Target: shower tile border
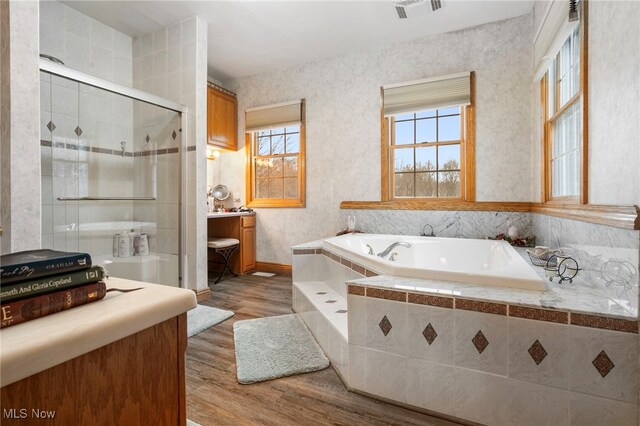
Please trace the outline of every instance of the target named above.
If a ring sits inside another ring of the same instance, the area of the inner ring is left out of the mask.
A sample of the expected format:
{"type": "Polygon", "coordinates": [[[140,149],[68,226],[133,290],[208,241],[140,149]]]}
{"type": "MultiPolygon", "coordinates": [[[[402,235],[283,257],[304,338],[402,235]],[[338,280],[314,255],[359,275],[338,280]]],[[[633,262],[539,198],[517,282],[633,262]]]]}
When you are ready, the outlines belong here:
{"type": "MultiPolygon", "coordinates": [[[[490,302],[460,297],[445,297],[428,294],[397,290],[358,283],[348,283],[347,284],[347,294],[415,304],[432,306],[457,310],[471,311],[544,322],[622,332],[626,333],[639,334],[640,324],[638,320],[631,320],[579,313],[563,310],[544,309],[507,303],[490,302]]],[[[361,270],[365,271],[365,277],[380,275],[362,266],[341,257],[323,248],[306,248],[302,249],[293,249],[294,255],[311,254],[324,256],[345,267],[348,262],[350,269],[362,275],[361,270]]]]}
{"type": "MultiPolygon", "coordinates": [[[[100,147],[82,145],[70,143],[46,140],[42,139],[40,142],[40,147],[46,147],[66,149],[74,151],[83,151],[101,154],[114,155],[119,157],[123,156],[122,150],[104,148],[100,147]]],[[[179,151],[179,147],[174,147],[170,148],[165,148],[150,150],[144,150],[135,152],[129,151],[124,152],[124,157],[136,157],[156,155],[162,155],[178,153],[179,151]]],[[[195,151],[195,146],[193,146],[193,147],[195,151]]]]}

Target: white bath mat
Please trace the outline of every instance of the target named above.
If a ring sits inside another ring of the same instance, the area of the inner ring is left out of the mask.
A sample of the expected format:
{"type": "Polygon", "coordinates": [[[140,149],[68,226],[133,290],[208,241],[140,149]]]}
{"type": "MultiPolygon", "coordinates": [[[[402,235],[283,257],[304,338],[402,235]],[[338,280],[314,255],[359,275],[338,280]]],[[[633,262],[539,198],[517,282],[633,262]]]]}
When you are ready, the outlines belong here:
{"type": "Polygon", "coordinates": [[[272,277],[276,275],[274,273],[260,272],[256,272],[251,275],[263,277],[272,277]]]}
{"type": "Polygon", "coordinates": [[[329,367],[330,363],[299,316],[295,314],[239,321],[234,323],[234,336],[238,382],[242,384],[250,384],[288,376],[321,370],[329,367]]]}
{"type": "Polygon", "coordinates": [[[191,337],[205,330],[226,320],[234,315],[234,312],[197,304],[197,307],[187,312],[187,325],[188,337],[191,337]]]}

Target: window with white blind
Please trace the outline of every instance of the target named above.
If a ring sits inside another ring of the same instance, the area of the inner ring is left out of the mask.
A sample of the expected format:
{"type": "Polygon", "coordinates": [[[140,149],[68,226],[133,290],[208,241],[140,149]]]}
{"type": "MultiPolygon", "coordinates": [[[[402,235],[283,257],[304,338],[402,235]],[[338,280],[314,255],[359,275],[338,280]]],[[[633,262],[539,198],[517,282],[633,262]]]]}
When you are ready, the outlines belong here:
{"type": "Polygon", "coordinates": [[[382,201],[409,199],[433,200],[438,199],[451,199],[474,200],[473,91],[473,72],[457,74],[382,87],[383,104],[382,173],[382,201]]]}
{"type": "Polygon", "coordinates": [[[246,142],[248,160],[247,175],[247,206],[252,207],[305,207],[305,145],[304,100],[247,109],[245,114],[246,142]]]}
{"type": "Polygon", "coordinates": [[[585,59],[583,54],[584,44],[584,12],[580,10],[581,25],[576,21],[569,21],[568,10],[566,10],[565,25],[558,31],[563,39],[562,43],[548,54],[549,66],[541,81],[544,121],[543,144],[544,161],[543,182],[543,201],[579,202],[587,203],[586,175],[587,171],[586,156],[587,143],[584,125],[584,116],[586,109],[586,75],[584,75],[585,59]]]}

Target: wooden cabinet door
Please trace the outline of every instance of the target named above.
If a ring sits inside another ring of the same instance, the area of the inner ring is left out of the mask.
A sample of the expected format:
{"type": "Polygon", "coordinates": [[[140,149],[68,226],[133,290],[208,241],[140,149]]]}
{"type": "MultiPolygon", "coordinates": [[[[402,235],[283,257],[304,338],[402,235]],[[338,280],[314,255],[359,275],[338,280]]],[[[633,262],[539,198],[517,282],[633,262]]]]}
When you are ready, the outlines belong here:
{"type": "Polygon", "coordinates": [[[212,87],[208,87],[208,100],[207,104],[208,128],[208,144],[222,149],[233,150],[237,150],[237,101],[236,97],[228,93],[223,92],[212,87]]]}
{"type": "Polygon", "coordinates": [[[242,228],[241,258],[241,266],[242,274],[252,270],[256,268],[256,227],[249,227],[247,228],[242,228]]]}

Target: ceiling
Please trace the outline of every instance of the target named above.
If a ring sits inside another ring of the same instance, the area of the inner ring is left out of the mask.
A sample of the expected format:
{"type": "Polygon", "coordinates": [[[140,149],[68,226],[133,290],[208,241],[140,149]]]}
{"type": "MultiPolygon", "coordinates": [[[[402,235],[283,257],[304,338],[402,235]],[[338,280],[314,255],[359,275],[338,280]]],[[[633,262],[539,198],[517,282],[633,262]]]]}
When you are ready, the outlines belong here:
{"type": "Polygon", "coordinates": [[[428,1],[407,9],[408,19],[399,19],[394,8],[394,1],[134,1],[71,1],[63,3],[129,36],[151,32],[197,14],[208,23],[208,75],[220,80],[245,76],[293,66],[330,57],[374,48],[386,44],[411,40],[422,37],[471,27],[528,13],[532,9],[533,0],[501,0],[495,1],[473,0],[442,0],[443,8],[433,12],[428,1]]]}

